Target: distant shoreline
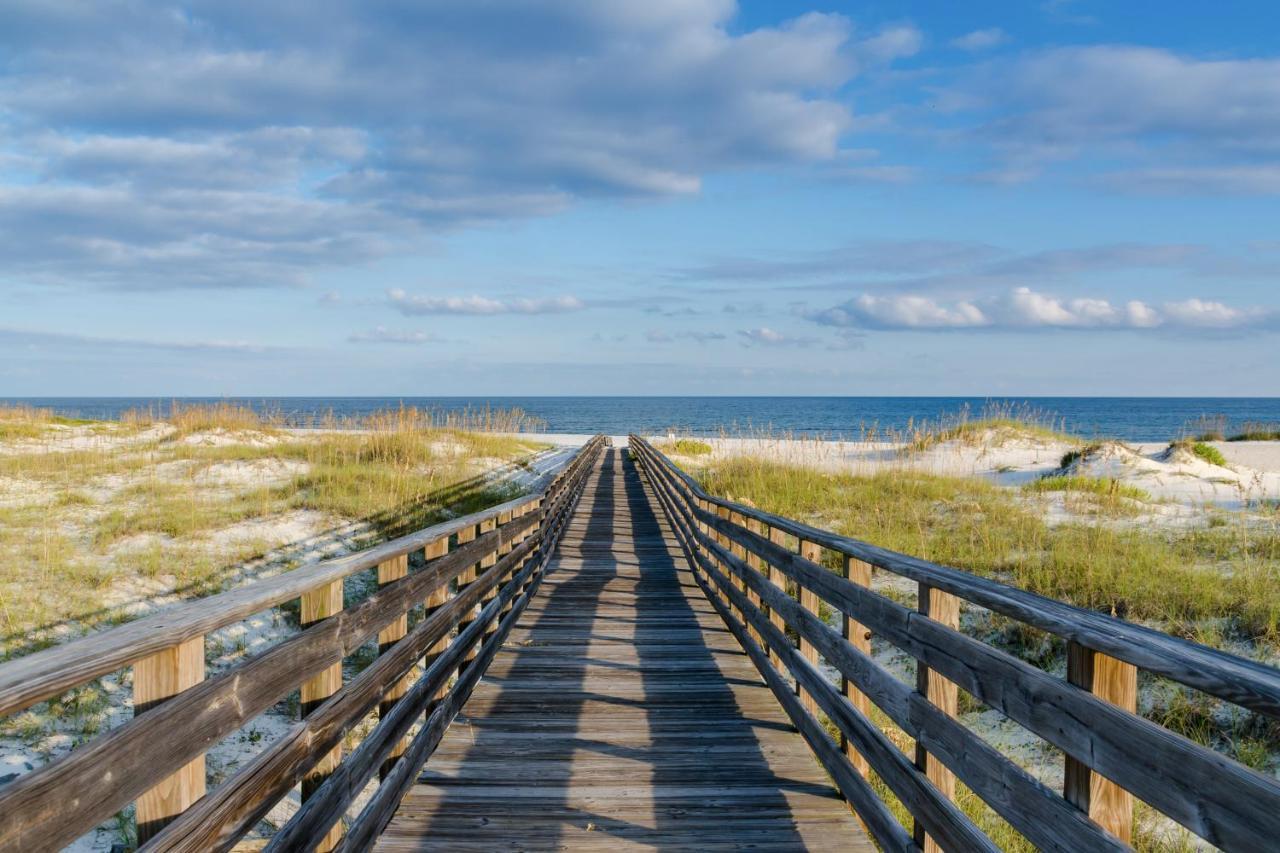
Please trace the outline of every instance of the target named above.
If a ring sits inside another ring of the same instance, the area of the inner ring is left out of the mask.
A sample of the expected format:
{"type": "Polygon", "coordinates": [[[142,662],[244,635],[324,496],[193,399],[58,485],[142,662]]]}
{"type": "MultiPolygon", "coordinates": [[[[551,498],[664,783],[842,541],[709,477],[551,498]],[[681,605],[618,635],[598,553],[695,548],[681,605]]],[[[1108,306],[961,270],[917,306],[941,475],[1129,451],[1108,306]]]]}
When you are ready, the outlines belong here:
{"type": "Polygon", "coordinates": [[[1253,422],[1280,423],[1280,397],[886,397],[622,396],[328,397],[0,397],[0,403],[20,403],[49,408],[63,416],[112,421],[131,409],[151,410],[161,417],[172,403],[186,404],[230,402],[280,416],[286,425],[303,428],[319,425],[326,416],[357,419],[377,411],[405,407],[448,411],[521,410],[538,425],[527,432],[624,435],[631,431],[664,436],[669,432],[701,436],[741,436],[764,435],[853,440],[905,432],[925,422],[934,423],[961,416],[979,417],[987,406],[1020,406],[1036,413],[1036,418],[1083,438],[1112,438],[1134,442],[1160,442],[1181,436],[1199,419],[1220,417],[1230,424],[1253,422]]]}

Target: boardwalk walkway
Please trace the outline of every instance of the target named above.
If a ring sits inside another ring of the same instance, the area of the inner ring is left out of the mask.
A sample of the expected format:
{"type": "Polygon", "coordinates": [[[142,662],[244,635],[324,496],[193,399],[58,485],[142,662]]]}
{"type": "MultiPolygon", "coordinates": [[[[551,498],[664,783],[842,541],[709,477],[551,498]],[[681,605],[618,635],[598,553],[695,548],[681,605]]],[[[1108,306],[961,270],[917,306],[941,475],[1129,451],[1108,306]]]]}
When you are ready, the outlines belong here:
{"type": "Polygon", "coordinates": [[[694,850],[753,849],[872,850],[870,842],[696,585],[651,492],[624,450],[608,450],[597,464],[539,592],[377,844],[377,850],[694,850]]]}

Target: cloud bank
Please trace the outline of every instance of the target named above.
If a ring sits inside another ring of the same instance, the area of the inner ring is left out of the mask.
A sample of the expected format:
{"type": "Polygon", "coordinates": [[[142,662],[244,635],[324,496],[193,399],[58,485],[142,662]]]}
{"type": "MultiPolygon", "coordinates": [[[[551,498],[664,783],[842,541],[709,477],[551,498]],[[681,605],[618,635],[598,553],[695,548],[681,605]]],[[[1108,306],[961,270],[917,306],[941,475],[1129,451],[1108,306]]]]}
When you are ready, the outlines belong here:
{"type": "Polygon", "coordinates": [[[1220,302],[1193,298],[1154,306],[1139,300],[1116,302],[1101,298],[1079,298],[1065,299],[1020,287],[1005,294],[970,300],[944,301],[921,295],[863,295],[842,304],[808,314],[809,319],[826,326],[896,331],[1033,330],[1044,329],[1071,330],[1118,330],[1141,331],[1161,329],[1192,331],[1257,330],[1277,328],[1277,312],[1261,308],[1235,308],[1220,302]]]}
{"type": "Polygon", "coordinates": [[[587,305],[572,295],[544,298],[531,298],[497,299],[477,295],[441,297],[412,295],[401,289],[388,290],[388,302],[405,316],[444,314],[462,315],[541,314],[562,313],[583,310],[587,305]]]}

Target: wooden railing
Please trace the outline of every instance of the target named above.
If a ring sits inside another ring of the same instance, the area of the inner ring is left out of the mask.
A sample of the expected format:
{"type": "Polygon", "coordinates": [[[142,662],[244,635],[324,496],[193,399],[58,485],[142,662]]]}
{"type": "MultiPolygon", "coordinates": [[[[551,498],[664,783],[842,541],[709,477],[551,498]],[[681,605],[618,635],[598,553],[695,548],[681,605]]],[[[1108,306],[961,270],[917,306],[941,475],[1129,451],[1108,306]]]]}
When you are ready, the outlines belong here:
{"type": "Polygon", "coordinates": [[[534,592],[547,560],[606,438],[597,435],[565,466],[526,496],[336,559],[325,560],[221,594],[188,602],[134,622],[0,665],[0,718],[132,665],[135,718],[0,789],[0,851],[58,850],[135,801],[141,850],[228,850],[300,782],[303,806],[271,840],[267,850],[364,850],[381,831],[534,592]],[[204,671],[204,636],[274,606],[301,599],[301,632],[207,680],[204,671]],[[300,687],[303,718],[216,788],[205,793],[205,752],[300,687]],[[343,579],[377,567],[379,589],[360,602],[344,608],[343,579]],[[375,661],[344,685],[342,660],[376,635],[380,651],[375,661]],[[380,721],[349,755],[342,755],[343,736],[377,707],[380,721]],[[375,793],[344,830],[341,820],[367,783],[380,776],[375,793]],[[426,563],[410,573],[408,556],[421,551],[426,563]],[[409,612],[421,618],[410,629],[409,612]]]}
{"type": "Polygon", "coordinates": [[[1280,670],[1123,621],[891,551],[711,495],[642,438],[630,436],[630,444],[694,565],[695,577],[846,799],[885,850],[992,850],[999,849],[954,802],[957,778],[1034,845],[1045,850],[1129,850],[1135,796],[1221,849],[1246,851],[1275,850],[1280,843],[1280,783],[1135,714],[1137,669],[1141,668],[1269,717],[1280,717],[1280,670]],[[1065,789],[1052,790],[956,719],[958,688],[1064,752],[1065,789]],[[1066,679],[1053,675],[958,631],[961,600],[1062,637],[1069,644],[1066,679]],[[873,634],[916,659],[914,689],[876,662],[869,651],[873,634]],[[918,608],[912,609],[870,589],[873,567],[918,583],[918,608]],[[917,743],[914,756],[897,747],[872,719],[872,704],[917,743]],[[911,831],[903,827],[873,789],[873,772],[913,817],[911,831]],[[820,616],[820,601],[840,616],[839,629],[820,616]],[[819,670],[819,657],[841,675],[837,686],[819,670]],[[840,572],[824,567],[824,552],[837,556],[840,572]],[[838,741],[828,734],[819,713],[840,733],[838,741]]]}

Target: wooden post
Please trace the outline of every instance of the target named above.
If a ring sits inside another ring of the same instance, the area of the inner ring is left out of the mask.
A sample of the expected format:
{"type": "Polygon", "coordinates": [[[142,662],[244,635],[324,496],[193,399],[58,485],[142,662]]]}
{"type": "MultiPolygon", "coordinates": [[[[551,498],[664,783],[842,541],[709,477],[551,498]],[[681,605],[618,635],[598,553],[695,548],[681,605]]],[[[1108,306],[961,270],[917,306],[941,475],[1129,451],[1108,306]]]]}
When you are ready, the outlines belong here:
{"type": "MultiPolygon", "coordinates": [[[[917,690],[949,716],[955,717],[958,710],[958,687],[917,660],[917,690]]],[[[952,628],[959,628],[960,601],[957,597],[920,583],[918,597],[918,609],[921,614],[952,628]]],[[[949,769],[917,743],[916,748],[916,765],[943,796],[950,800],[954,799],[955,777],[949,769]]],[[[940,853],[941,847],[925,833],[923,826],[917,818],[914,825],[914,840],[927,853],[940,853]]]]}
{"type": "MultiPolygon", "coordinates": [[[[747,565],[758,574],[763,576],[764,560],[754,552],[744,549],[745,557],[747,565]]],[[[755,642],[763,648],[768,648],[764,639],[751,622],[748,626],[749,633],[755,642]]],[[[763,609],[762,601],[757,593],[752,589],[748,587],[746,594],[749,601],[759,610],[763,609]]],[[[762,527],[761,523],[754,519],[745,519],[745,525],[749,531],[758,535],[761,533],[762,527]]]]}
{"type": "MultiPolygon", "coordinates": [[[[446,604],[449,597],[448,583],[445,583],[429,594],[425,602],[425,615],[430,616],[437,608],[446,604]]],[[[429,668],[440,655],[447,650],[450,641],[447,634],[431,647],[423,658],[422,664],[424,669],[429,668]]],[[[427,545],[424,549],[424,558],[429,561],[443,556],[448,553],[449,539],[445,537],[427,545]]],[[[448,686],[446,682],[432,698],[432,702],[427,709],[428,715],[435,705],[447,692],[448,686]]]]}
{"type": "MultiPolygon", "coordinates": [[[[770,564],[768,568],[768,579],[776,587],[785,594],[785,578],[779,570],[770,564]]],[[[786,534],[780,529],[769,527],[766,531],[771,542],[780,546],[786,547],[786,534]]],[[[770,619],[775,628],[785,637],[786,633],[786,625],[783,616],[775,610],[771,610],[770,619]]],[[[770,659],[775,669],[782,673],[782,661],[777,651],[770,649],[770,659]]]]}
{"type": "MultiPolygon", "coordinates": [[[[1084,812],[1098,825],[1127,844],[1131,841],[1134,806],[1133,795],[1118,785],[1095,772],[1086,764],[1068,755],[1065,766],[1064,798],[1084,812]]],[[[1136,713],[1137,699],[1137,668],[1132,665],[1073,642],[1068,642],[1067,677],[1069,682],[1131,713],[1136,713]]]]}
{"type": "MultiPolygon", "coordinates": [[[[459,594],[476,580],[476,565],[472,565],[460,572],[456,579],[456,589],[459,594]]],[[[474,541],[477,537],[477,526],[473,525],[458,530],[457,541],[458,546],[474,541]]],[[[460,619],[457,630],[460,634],[473,620],[475,611],[473,607],[470,614],[460,619]]],[[[465,655],[463,664],[475,656],[474,648],[465,655]]]]}
{"type": "MultiPolygon", "coordinates": [[[[798,585],[798,596],[801,607],[820,617],[820,609],[818,597],[813,591],[802,585],[798,585]]],[[[822,549],[817,544],[800,539],[799,550],[801,556],[821,566],[822,562],[822,549]]],[[[798,646],[801,656],[816,666],[818,662],[818,651],[805,636],[800,634],[798,646]]],[[[797,685],[797,693],[808,713],[816,716],[818,710],[816,702],[809,694],[797,685]]]]}
{"type": "MultiPolygon", "coordinates": [[[[205,644],[202,636],[194,638],[138,661],[134,666],[133,700],[135,717],[203,681],[205,675],[205,644]]],[[[201,755],[140,796],[136,803],[137,843],[143,844],[157,834],[162,828],[188,808],[205,793],[205,756],[201,755]]]]}
{"type": "MultiPolygon", "coordinates": [[[[521,517],[528,512],[527,506],[521,506],[510,512],[499,515],[499,523],[503,524],[521,517]]],[[[512,538],[505,542],[500,550],[499,557],[504,556],[509,553],[526,538],[527,534],[521,534],[518,539],[512,538]]],[[[503,576],[502,582],[504,586],[512,580],[516,574],[523,566],[525,561],[521,560],[516,564],[512,565],[511,570],[503,576]]],[[[503,607],[499,615],[499,619],[503,618],[514,608],[517,597],[513,595],[503,607]]]]}
{"type": "MultiPolygon", "coordinates": [[[[337,580],[321,586],[304,594],[301,598],[301,623],[304,628],[311,624],[336,614],[343,609],[343,580],[337,580]]],[[[301,713],[305,717],[342,686],[342,664],[338,662],[301,684],[301,713]]],[[[342,755],[342,747],[340,743],[313,766],[302,779],[301,796],[304,802],[315,792],[340,764],[342,755]]],[[[316,849],[322,853],[327,853],[336,847],[341,838],[342,830],[340,821],[329,832],[316,849]]]]}
{"type": "MultiPolygon", "coordinates": [[[[538,523],[530,529],[526,536],[542,537],[546,529],[546,519],[539,519],[538,523]]],[[[543,505],[543,498],[539,497],[526,506],[524,512],[529,513],[540,513],[543,505]]],[[[538,550],[525,557],[522,561],[519,568],[523,568],[524,564],[530,559],[534,559],[533,553],[537,554],[537,559],[543,559],[540,544],[538,550]]],[[[525,593],[534,582],[534,578],[530,576],[521,587],[521,594],[525,593]]]]}
{"type": "MultiPolygon", "coordinates": [[[[378,632],[379,654],[385,654],[397,642],[404,637],[408,630],[408,618],[407,611],[378,632]]],[[[380,586],[392,583],[408,575],[408,566],[407,555],[402,555],[379,564],[377,570],[378,582],[380,586]]],[[[412,679],[412,674],[408,674],[386,690],[379,705],[379,717],[385,717],[408,689],[412,679]]],[[[385,778],[407,746],[407,740],[402,739],[392,750],[380,768],[380,778],[385,778]]]]}
{"type": "MultiPolygon", "coordinates": [[[[732,552],[730,541],[726,535],[715,531],[715,540],[721,547],[732,552]]],[[[737,587],[736,574],[721,562],[717,561],[721,570],[733,585],[737,587]]],[[[730,511],[727,507],[715,505],[715,514],[721,519],[727,521],[730,517],[730,511]]],[[[745,621],[743,615],[726,597],[726,604],[733,615],[740,621],[745,621]]]]}
{"type": "MultiPolygon", "coordinates": [[[[495,549],[482,557],[478,566],[478,574],[496,565],[499,551],[495,549]]],[[[482,608],[488,605],[498,594],[498,585],[494,585],[485,593],[478,606],[482,608]]],[[[499,521],[495,518],[490,518],[480,523],[479,532],[483,534],[495,530],[499,521]]],[[[496,621],[491,621],[482,634],[481,643],[487,642],[496,630],[496,621]]],[[[478,652],[480,643],[468,655],[468,660],[473,659],[478,652]]]]}
{"type": "MultiPolygon", "coordinates": [[[[870,632],[860,623],[845,614],[842,618],[842,636],[857,649],[865,654],[870,655],[870,632]]],[[[871,580],[871,565],[846,555],[843,560],[843,574],[849,581],[863,587],[869,587],[871,580]]],[[[863,716],[870,720],[870,703],[868,697],[861,691],[854,687],[847,677],[842,676],[841,681],[842,692],[863,716]]],[[[865,757],[849,743],[847,737],[841,733],[841,746],[854,768],[866,778],[870,767],[865,757]]]]}

